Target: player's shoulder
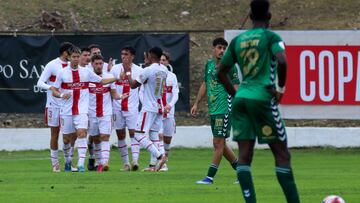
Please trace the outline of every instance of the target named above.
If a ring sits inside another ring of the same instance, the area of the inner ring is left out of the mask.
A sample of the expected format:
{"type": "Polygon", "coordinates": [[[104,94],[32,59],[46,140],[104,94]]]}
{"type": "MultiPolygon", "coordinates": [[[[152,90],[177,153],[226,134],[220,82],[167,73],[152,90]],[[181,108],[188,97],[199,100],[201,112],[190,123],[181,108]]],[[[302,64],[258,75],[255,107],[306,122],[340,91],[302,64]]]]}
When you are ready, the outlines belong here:
{"type": "Polygon", "coordinates": [[[54,59],[53,59],[46,64],[46,66],[49,66],[54,67],[52,66],[57,65],[61,63],[61,61],[59,57],[58,57],[54,59]]]}
{"type": "Polygon", "coordinates": [[[103,72],[102,77],[103,78],[113,78],[114,77],[113,74],[107,72],[103,72]]]}
{"type": "Polygon", "coordinates": [[[282,40],[281,36],[277,33],[271,30],[267,29],[265,29],[264,32],[267,36],[267,38],[271,41],[282,41],[282,40]]]}

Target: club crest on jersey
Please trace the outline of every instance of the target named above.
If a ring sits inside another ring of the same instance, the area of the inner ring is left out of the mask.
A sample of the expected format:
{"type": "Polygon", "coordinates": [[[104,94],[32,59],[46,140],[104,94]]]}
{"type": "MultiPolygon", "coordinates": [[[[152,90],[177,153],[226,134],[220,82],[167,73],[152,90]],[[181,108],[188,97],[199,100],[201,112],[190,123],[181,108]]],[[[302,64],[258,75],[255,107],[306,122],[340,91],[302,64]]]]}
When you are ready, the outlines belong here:
{"type": "Polygon", "coordinates": [[[262,127],[262,134],[266,136],[270,136],[272,133],[272,128],[270,126],[266,125],[262,127]]]}

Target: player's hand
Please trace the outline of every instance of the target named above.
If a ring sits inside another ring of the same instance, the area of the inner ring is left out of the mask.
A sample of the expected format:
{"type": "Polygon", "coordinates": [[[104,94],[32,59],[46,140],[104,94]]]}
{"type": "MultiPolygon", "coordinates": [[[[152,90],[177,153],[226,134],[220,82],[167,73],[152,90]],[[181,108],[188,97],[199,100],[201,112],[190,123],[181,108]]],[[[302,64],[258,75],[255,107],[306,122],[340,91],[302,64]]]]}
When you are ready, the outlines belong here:
{"type": "Polygon", "coordinates": [[[108,62],[108,64],[107,71],[110,72],[112,68],[113,64],[113,60],[111,57],[108,62]]]}
{"type": "Polygon", "coordinates": [[[125,99],[129,97],[129,93],[124,93],[123,95],[122,93],[121,99],[125,99]]]}
{"type": "Polygon", "coordinates": [[[191,109],[191,112],[190,112],[193,117],[195,117],[197,114],[197,106],[195,103],[191,109]]]}
{"type": "Polygon", "coordinates": [[[168,113],[169,113],[172,107],[171,106],[167,104],[164,108],[165,112],[168,113]]]}
{"type": "Polygon", "coordinates": [[[67,100],[73,95],[70,93],[63,93],[62,98],[62,99],[67,100]]]}

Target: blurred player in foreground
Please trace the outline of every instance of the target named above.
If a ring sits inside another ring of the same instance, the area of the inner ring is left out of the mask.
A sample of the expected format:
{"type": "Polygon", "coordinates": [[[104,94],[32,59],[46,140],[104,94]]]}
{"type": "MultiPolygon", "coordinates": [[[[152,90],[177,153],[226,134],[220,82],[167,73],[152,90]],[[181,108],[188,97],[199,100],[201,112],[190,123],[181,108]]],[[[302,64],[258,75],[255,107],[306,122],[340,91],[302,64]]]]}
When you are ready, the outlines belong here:
{"type": "Polygon", "coordinates": [[[253,28],[239,35],[232,40],[229,47],[223,57],[220,64],[218,76],[220,80],[224,85],[229,94],[235,97],[233,104],[232,115],[233,140],[237,141],[239,150],[239,163],[237,167],[237,176],[241,186],[244,199],[248,203],[256,203],[256,196],[251,173],[251,165],[256,137],[260,144],[268,144],[275,158],[275,167],[276,175],[286,197],[288,203],[299,203],[300,201],[291,166],[290,155],[287,145],[287,137],[283,120],[282,121],[278,107],[285,89],[287,62],[285,54],[285,46],[280,36],[267,29],[272,15],[269,11],[270,3],[266,0],[253,0],[250,5],[251,9],[250,17],[253,23],[253,28]],[[227,76],[227,74],[236,62],[240,65],[243,80],[238,90],[235,90],[227,76]]]}

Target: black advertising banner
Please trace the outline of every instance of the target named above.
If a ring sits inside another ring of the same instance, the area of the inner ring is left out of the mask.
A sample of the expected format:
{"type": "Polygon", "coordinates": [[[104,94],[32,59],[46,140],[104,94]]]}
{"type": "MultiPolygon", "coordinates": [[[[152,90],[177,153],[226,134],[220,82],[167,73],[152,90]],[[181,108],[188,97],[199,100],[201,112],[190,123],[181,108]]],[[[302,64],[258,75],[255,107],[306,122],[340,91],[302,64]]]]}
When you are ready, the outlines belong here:
{"type": "Polygon", "coordinates": [[[100,44],[101,50],[106,62],[110,57],[117,63],[121,63],[120,52],[121,48],[129,45],[134,47],[136,51],[135,63],[139,65],[143,64],[143,53],[154,46],[158,46],[171,54],[171,63],[174,72],[177,76],[180,89],[179,100],[176,105],[177,111],[188,111],[189,107],[189,38],[188,34],[117,34],[115,35],[67,35],[45,36],[0,36],[1,51],[0,56],[0,113],[40,113],[44,111],[46,100],[46,93],[36,86],[37,81],[47,63],[58,56],[59,46],[61,42],[68,41],[80,47],[86,47],[91,44],[100,44]]]}

